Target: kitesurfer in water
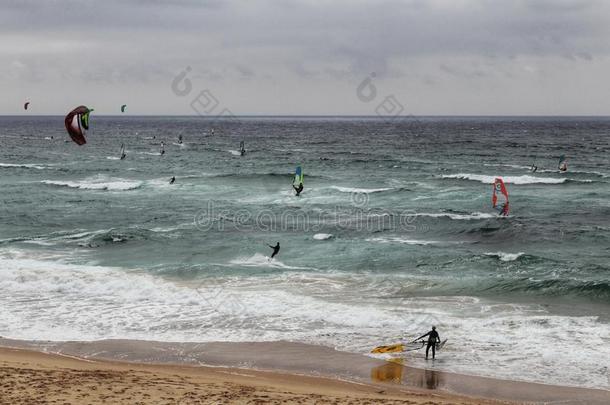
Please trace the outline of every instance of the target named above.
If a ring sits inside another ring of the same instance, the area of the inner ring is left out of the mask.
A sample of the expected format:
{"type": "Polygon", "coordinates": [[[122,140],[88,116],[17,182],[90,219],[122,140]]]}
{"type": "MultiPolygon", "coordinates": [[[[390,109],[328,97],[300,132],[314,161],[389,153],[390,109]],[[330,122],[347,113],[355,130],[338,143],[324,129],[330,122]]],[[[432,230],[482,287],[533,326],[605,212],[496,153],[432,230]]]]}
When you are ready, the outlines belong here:
{"type": "Polygon", "coordinates": [[[304,188],[303,183],[299,183],[298,187],[293,185],[293,187],[296,193],[296,196],[300,196],[300,194],[303,190],[304,188]]]}
{"type": "Polygon", "coordinates": [[[415,341],[428,337],[426,351],[426,360],[428,359],[429,353],[429,349],[432,348],[432,359],[435,359],[435,354],[436,344],[441,342],[440,337],[438,333],[435,326],[432,326],[432,330],[416,339],[415,340],[415,341]]]}
{"type": "Polygon", "coordinates": [[[270,258],[271,259],[273,259],[279,252],[280,248],[280,244],[278,241],[277,244],[275,246],[267,245],[274,250],[270,258]]]}
{"type": "Polygon", "coordinates": [[[173,176],[170,180],[169,184],[174,184],[175,180],[175,176],[173,176]]]}

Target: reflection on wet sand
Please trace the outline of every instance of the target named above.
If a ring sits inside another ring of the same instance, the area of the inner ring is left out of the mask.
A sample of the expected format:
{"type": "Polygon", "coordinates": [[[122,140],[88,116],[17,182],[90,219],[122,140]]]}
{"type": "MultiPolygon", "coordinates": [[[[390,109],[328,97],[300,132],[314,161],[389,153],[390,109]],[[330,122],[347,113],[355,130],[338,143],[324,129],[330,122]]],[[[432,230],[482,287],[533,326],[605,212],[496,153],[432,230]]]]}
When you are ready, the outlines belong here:
{"type": "Polygon", "coordinates": [[[386,364],[372,368],[371,371],[371,379],[376,382],[390,382],[398,384],[402,384],[402,374],[403,370],[402,361],[404,359],[391,359],[386,362],[386,364]]]}
{"type": "Polygon", "coordinates": [[[429,389],[437,389],[441,381],[441,373],[430,369],[423,370],[403,367],[403,358],[388,359],[385,364],[375,367],[371,369],[371,377],[372,381],[399,384],[407,384],[411,386],[416,386],[429,389]]]}

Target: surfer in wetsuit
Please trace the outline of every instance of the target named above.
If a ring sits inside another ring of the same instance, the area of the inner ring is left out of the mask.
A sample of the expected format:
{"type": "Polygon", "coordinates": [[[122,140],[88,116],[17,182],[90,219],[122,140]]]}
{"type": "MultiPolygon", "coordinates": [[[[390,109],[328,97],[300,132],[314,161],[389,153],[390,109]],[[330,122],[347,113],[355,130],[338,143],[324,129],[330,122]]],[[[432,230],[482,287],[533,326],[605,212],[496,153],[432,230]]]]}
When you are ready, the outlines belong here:
{"type": "Polygon", "coordinates": [[[293,185],[293,187],[296,193],[296,196],[300,196],[300,194],[303,190],[304,188],[303,183],[299,183],[298,187],[293,185]]]}
{"type": "Polygon", "coordinates": [[[277,244],[275,246],[267,245],[274,250],[270,258],[271,259],[273,259],[275,255],[277,255],[279,252],[280,248],[280,244],[278,241],[277,244]]]}
{"type": "Polygon", "coordinates": [[[169,184],[174,184],[175,180],[175,176],[173,176],[170,180],[169,184]]]}
{"type": "Polygon", "coordinates": [[[426,350],[426,360],[428,359],[429,349],[432,348],[432,359],[436,358],[435,357],[435,354],[436,344],[441,342],[440,337],[438,333],[435,326],[432,326],[432,330],[416,339],[415,338],[416,341],[425,338],[423,337],[428,337],[427,345],[426,350]]]}
{"type": "Polygon", "coordinates": [[[500,215],[505,216],[507,216],[509,211],[509,203],[507,202],[503,204],[501,208],[500,215]]]}

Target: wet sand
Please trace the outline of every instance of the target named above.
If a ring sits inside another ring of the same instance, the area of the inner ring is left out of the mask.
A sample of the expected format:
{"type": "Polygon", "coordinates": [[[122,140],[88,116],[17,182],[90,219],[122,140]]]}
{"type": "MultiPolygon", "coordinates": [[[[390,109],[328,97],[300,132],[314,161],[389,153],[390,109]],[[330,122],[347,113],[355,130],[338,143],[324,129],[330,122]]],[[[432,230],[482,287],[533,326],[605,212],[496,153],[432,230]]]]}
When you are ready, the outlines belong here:
{"type": "Polygon", "coordinates": [[[382,389],[372,385],[358,384],[323,378],[250,370],[185,366],[155,365],[86,360],[19,349],[0,349],[0,404],[41,404],[58,403],[81,404],[121,403],[130,404],[291,404],[433,404],[489,404],[497,402],[464,398],[448,394],[410,392],[398,389],[382,389]]]}
{"type": "Polygon", "coordinates": [[[34,342],[0,339],[0,374],[0,403],[52,403],[51,401],[74,403],[173,403],[177,404],[206,403],[423,403],[443,404],[448,403],[481,404],[504,402],[560,402],[564,404],[610,404],[610,392],[604,391],[508,381],[412,368],[401,364],[338,351],[324,347],[287,342],[243,343],[176,343],[121,340],[108,340],[93,342],[34,342]]]}

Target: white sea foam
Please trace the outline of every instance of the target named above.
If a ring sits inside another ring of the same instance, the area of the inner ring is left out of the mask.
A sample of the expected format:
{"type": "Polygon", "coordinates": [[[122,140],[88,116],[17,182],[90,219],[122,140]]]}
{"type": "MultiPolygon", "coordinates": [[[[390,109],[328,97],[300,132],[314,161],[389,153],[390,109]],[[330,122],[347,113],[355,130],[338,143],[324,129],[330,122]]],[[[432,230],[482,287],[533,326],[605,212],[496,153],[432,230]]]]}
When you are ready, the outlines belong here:
{"type": "Polygon", "coordinates": [[[361,188],[355,188],[336,186],[332,186],[330,187],[341,192],[348,193],[374,193],[388,191],[393,189],[391,188],[377,188],[373,189],[361,188]]]}
{"type": "Polygon", "coordinates": [[[49,168],[48,166],[44,166],[40,164],[20,164],[4,163],[0,163],[0,167],[13,168],[26,168],[31,169],[44,170],[49,168]]]}
{"type": "Polygon", "coordinates": [[[71,181],[49,180],[43,180],[40,182],[49,185],[73,188],[87,190],[122,191],[134,190],[140,187],[144,184],[140,181],[131,180],[119,178],[110,178],[103,176],[97,176],[81,180],[71,181]]]}
{"type": "Polygon", "coordinates": [[[276,258],[272,259],[268,256],[258,253],[257,253],[252,256],[248,257],[242,257],[231,260],[230,264],[248,267],[263,267],[283,269],[298,270],[303,270],[308,268],[305,267],[289,266],[280,261],[276,258]]]}
{"type": "Polygon", "coordinates": [[[474,212],[470,214],[445,213],[418,213],[412,214],[413,216],[422,217],[442,218],[443,217],[449,218],[455,220],[475,220],[484,219],[497,218],[498,216],[494,214],[479,212],[474,212]]]}
{"type": "Polygon", "coordinates": [[[227,151],[232,154],[234,156],[241,156],[241,155],[240,151],[236,150],[231,150],[233,149],[227,151]]]}
{"type": "MultiPolygon", "coordinates": [[[[593,316],[559,316],[536,304],[513,304],[479,298],[455,296],[409,298],[396,293],[418,281],[417,276],[362,274],[357,276],[316,271],[272,272],[267,276],[245,277],[204,278],[193,284],[176,283],[133,269],[61,263],[50,254],[45,261],[40,253],[1,250],[0,255],[0,291],[8,292],[0,295],[0,334],[11,338],[61,340],[94,340],[108,338],[119,338],[173,341],[263,341],[289,340],[326,345],[364,354],[379,344],[392,343],[401,337],[415,337],[425,332],[431,324],[436,324],[442,337],[449,336],[449,343],[437,358],[437,369],[487,376],[610,389],[601,359],[610,357],[610,348],[604,340],[610,332],[610,326],[593,316]],[[367,292],[373,286],[377,294],[363,294],[363,287],[367,292]]],[[[260,254],[236,261],[267,267],[269,259],[260,254]]],[[[409,363],[415,366],[426,366],[421,352],[405,353],[409,363]]]]}
{"type": "Polygon", "coordinates": [[[527,175],[517,176],[495,176],[475,174],[459,173],[458,174],[444,175],[441,178],[467,180],[476,181],[487,184],[493,184],[494,180],[498,177],[502,178],[504,182],[518,185],[531,184],[558,184],[566,182],[568,178],[555,178],[539,177],[527,175]]]}
{"type": "Polygon", "coordinates": [[[513,253],[499,252],[491,253],[493,252],[487,252],[489,253],[485,253],[485,255],[497,258],[502,261],[508,262],[517,260],[519,258],[524,255],[524,252],[513,253]]]}
{"type": "Polygon", "coordinates": [[[332,234],[324,233],[318,233],[313,236],[313,239],[318,240],[327,240],[333,238],[333,236],[332,234]]]}
{"type": "Polygon", "coordinates": [[[375,238],[370,238],[365,240],[370,242],[385,243],[396,243],[412,245],[428,245],[444,243],[439,241],[423,240],[408,239],[397,237],[377,237],[375,238]]]}

